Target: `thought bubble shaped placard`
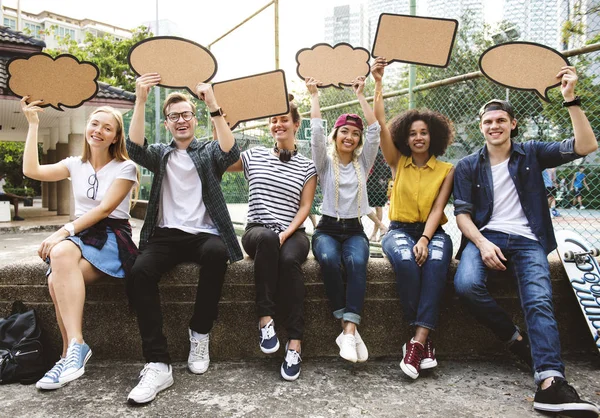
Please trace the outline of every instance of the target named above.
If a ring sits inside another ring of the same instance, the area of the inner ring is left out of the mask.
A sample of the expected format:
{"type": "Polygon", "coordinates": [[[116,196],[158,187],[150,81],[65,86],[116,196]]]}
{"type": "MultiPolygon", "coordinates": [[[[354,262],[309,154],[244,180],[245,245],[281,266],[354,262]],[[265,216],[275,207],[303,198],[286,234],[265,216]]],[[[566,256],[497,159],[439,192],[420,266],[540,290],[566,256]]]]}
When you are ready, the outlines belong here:
{"type": "Polygon", "coordinates": [[[213,84],[214,93],[218,103],[226,115],[226,120],[232,130],[241,122],[289,113],[289,106],[285,75],[283,69],[221,82],[213,84]]]}
{"type": "Polygon", "coordinates": [[[568,60],[559,52],[544,45],[528,42],[510,42],[491,47],[480,56],[479,67],[482,73],[490,80],[505,87],[521,90],[532,90],[542,99],[548,102],[550,101],[547,94],[548,90],[559,85],[561,81],[555,76],[564,66],[569,65],[568,60]]]}
{"type": "Polygon", "coordinates": [[[98,67],[93,63],[79,60],[74,56],[67,54],[60,55],[55,58],[45,53],[36,53],[24,58],[13,58],[7,63],[8,79],[8,87],[18,97],[29,96],[28,102],[41,100],[40,108],[50,106],[61,111],[61,107],[74,108],[81,106],[84,102],[94,97],[99,89],[97,82],[99,71],[98,67]]]}
{"type": "Polygon", "coordinates": [[[160,86],[171,88],[185,88],[193,94],[198,83],[210,81],[217,72],[217,62],[212,53],[205,47],[192,41],[180,37],[164,36],[148,38],[137,43],[131,48],[128,54],[128,61],[130,66],[137,75],[142,75],[148,73],[158,73],[161,77],[160,86]]]}
{"type": "Polygon", "coordinates": [[[458,26],[458,20],[448,19],[391,14],[384,13],[380,16],[372,52],[373,57],[384,56],[389,63],[396,61],[438,67],[444,67],[448,66],[458,26]]]}
{"type": "Polygon", "coordinates": [[[347,43],[339,43],[332,47],[328,44],[320,43],[309,48],[305,48],[298,51],[296,55],[297,67],[297,74],[303,80],[308,77],[312,77],[321,82],[320,88],[332,86],[341,89],[343,84],[349,86],[356,77],[363,76],[368,76],[370,70],[369,63],[369,51],[360,47],[355,48],[351,45],[347,43]]]}

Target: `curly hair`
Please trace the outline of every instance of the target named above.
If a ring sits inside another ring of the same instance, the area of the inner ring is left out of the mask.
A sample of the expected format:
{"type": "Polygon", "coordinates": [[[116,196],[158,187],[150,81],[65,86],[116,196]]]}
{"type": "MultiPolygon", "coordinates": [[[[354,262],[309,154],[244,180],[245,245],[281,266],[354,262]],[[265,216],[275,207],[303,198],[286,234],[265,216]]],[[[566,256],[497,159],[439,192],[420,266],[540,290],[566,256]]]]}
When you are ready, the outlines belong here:
{"type": "Polygon", "coordinates": [[[453,142],[454,136],[454,127],[452,121],[448,118],[440,113],[427,109],[411,109],[395,117],[387,124],[394,144],[401,154],[409,157],[412,153],[408,143],[408,139],[411,126],[416,121],[422,121],[427,125],[430,136],[430,142],[429,151],[430,155],[440,156],[444,154],[448,146],[453,142]]]}

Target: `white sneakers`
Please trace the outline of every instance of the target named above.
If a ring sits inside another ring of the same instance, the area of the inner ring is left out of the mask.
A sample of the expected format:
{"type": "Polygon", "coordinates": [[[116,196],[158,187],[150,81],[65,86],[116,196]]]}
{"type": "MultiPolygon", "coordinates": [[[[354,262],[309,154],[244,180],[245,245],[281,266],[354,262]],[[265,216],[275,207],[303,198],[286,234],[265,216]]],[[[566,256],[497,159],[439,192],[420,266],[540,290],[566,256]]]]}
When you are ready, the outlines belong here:
{"type": "Polygon", "coordinates": [[[153,401],[157,394],[162,391],[173,385],[172,367],[168,364],[168,371],[164,372],[158,367],[156,363],[147,363],[140,374],[140,380],[138,384],[128,395],[128,402],[131,404],[144,404],[153,401]]]}
{"type": "Polygon", "coordinates": [[[188,369],[195,374],[202,374],[207,371],[210,363],[209,350],[209,336],[203,339],[199,340],[193,337],[192,329],[189,329],[190,349],[188,360],[188,369]]]}
{"type": "Polygon", "coordinates": [[[359,362],[365,362],[368,358],[368,350],[358,331],[356,330],[354,335],[352,334],[344,334],[343,332],[336,338],[336,342],[340,349],[339,355],[346,360],[354,363],[359,362]]]}

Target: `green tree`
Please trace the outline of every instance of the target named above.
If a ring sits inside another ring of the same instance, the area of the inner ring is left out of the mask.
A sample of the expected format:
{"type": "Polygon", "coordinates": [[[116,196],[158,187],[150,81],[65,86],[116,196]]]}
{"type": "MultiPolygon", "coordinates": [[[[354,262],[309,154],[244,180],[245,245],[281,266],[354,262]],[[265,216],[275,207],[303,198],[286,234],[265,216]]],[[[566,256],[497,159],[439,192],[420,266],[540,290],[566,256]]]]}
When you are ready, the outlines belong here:
{"type": "MultiPolygon", "coordinates": [[[[96,64],[100,70],[100,75],[99,80],[127,91],[135,91],[135,74],[128,65],[127,56],[129,51],[134,44],[152,36],[152,34],[145,26],[141,26],[133,30],[131,39],[117,39],[111,35],[96,36],[88,31],[82,44],[77,43],[77,41],[67,36],[60,39],[58,49],[46,49],[45,52],[54,57],[63,53],[68,53],[75,56],[80,60],[85,60],[96,64]]],[[[52,36],[56,27],[52,27],[46,32],[46,36],[52,36]]]]}
{"type": "MultiPolygon", "coordinates": [[[[6,174],[6,179],[8,188],[16,189],[29,188],[35,190],[36,194],[40,194],[40,182],[35,180],[30,179],[23,176],[22,163],[25,142],[4,142],[0,141],[0,174],[6,174]]],[[[41,148],[38,154],[41,155],[41,148]]],[[[24,194],[19,192],[15,194],[24,194]]]]}

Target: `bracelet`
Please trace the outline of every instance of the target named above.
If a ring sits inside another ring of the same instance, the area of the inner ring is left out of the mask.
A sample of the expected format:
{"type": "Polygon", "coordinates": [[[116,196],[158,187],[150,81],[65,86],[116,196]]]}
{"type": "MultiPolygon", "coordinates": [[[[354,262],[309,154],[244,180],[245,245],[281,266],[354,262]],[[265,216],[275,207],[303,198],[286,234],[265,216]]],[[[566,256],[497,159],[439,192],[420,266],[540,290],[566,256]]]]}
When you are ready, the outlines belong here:
{"type": "Polygon", "coordinates": [[[574,100],[567,102],[565,100],[562,104],[563,107],[577,106],[581,106],[581,98],[578,96],[576,96],[574,100]]]}
{"type": "Polygon", "coordinates": [[[426,238],[428,242],[428,244],[431,240],[429,237],[423,234],[423,235],[420,236],[420,238],[426,238]]]}

